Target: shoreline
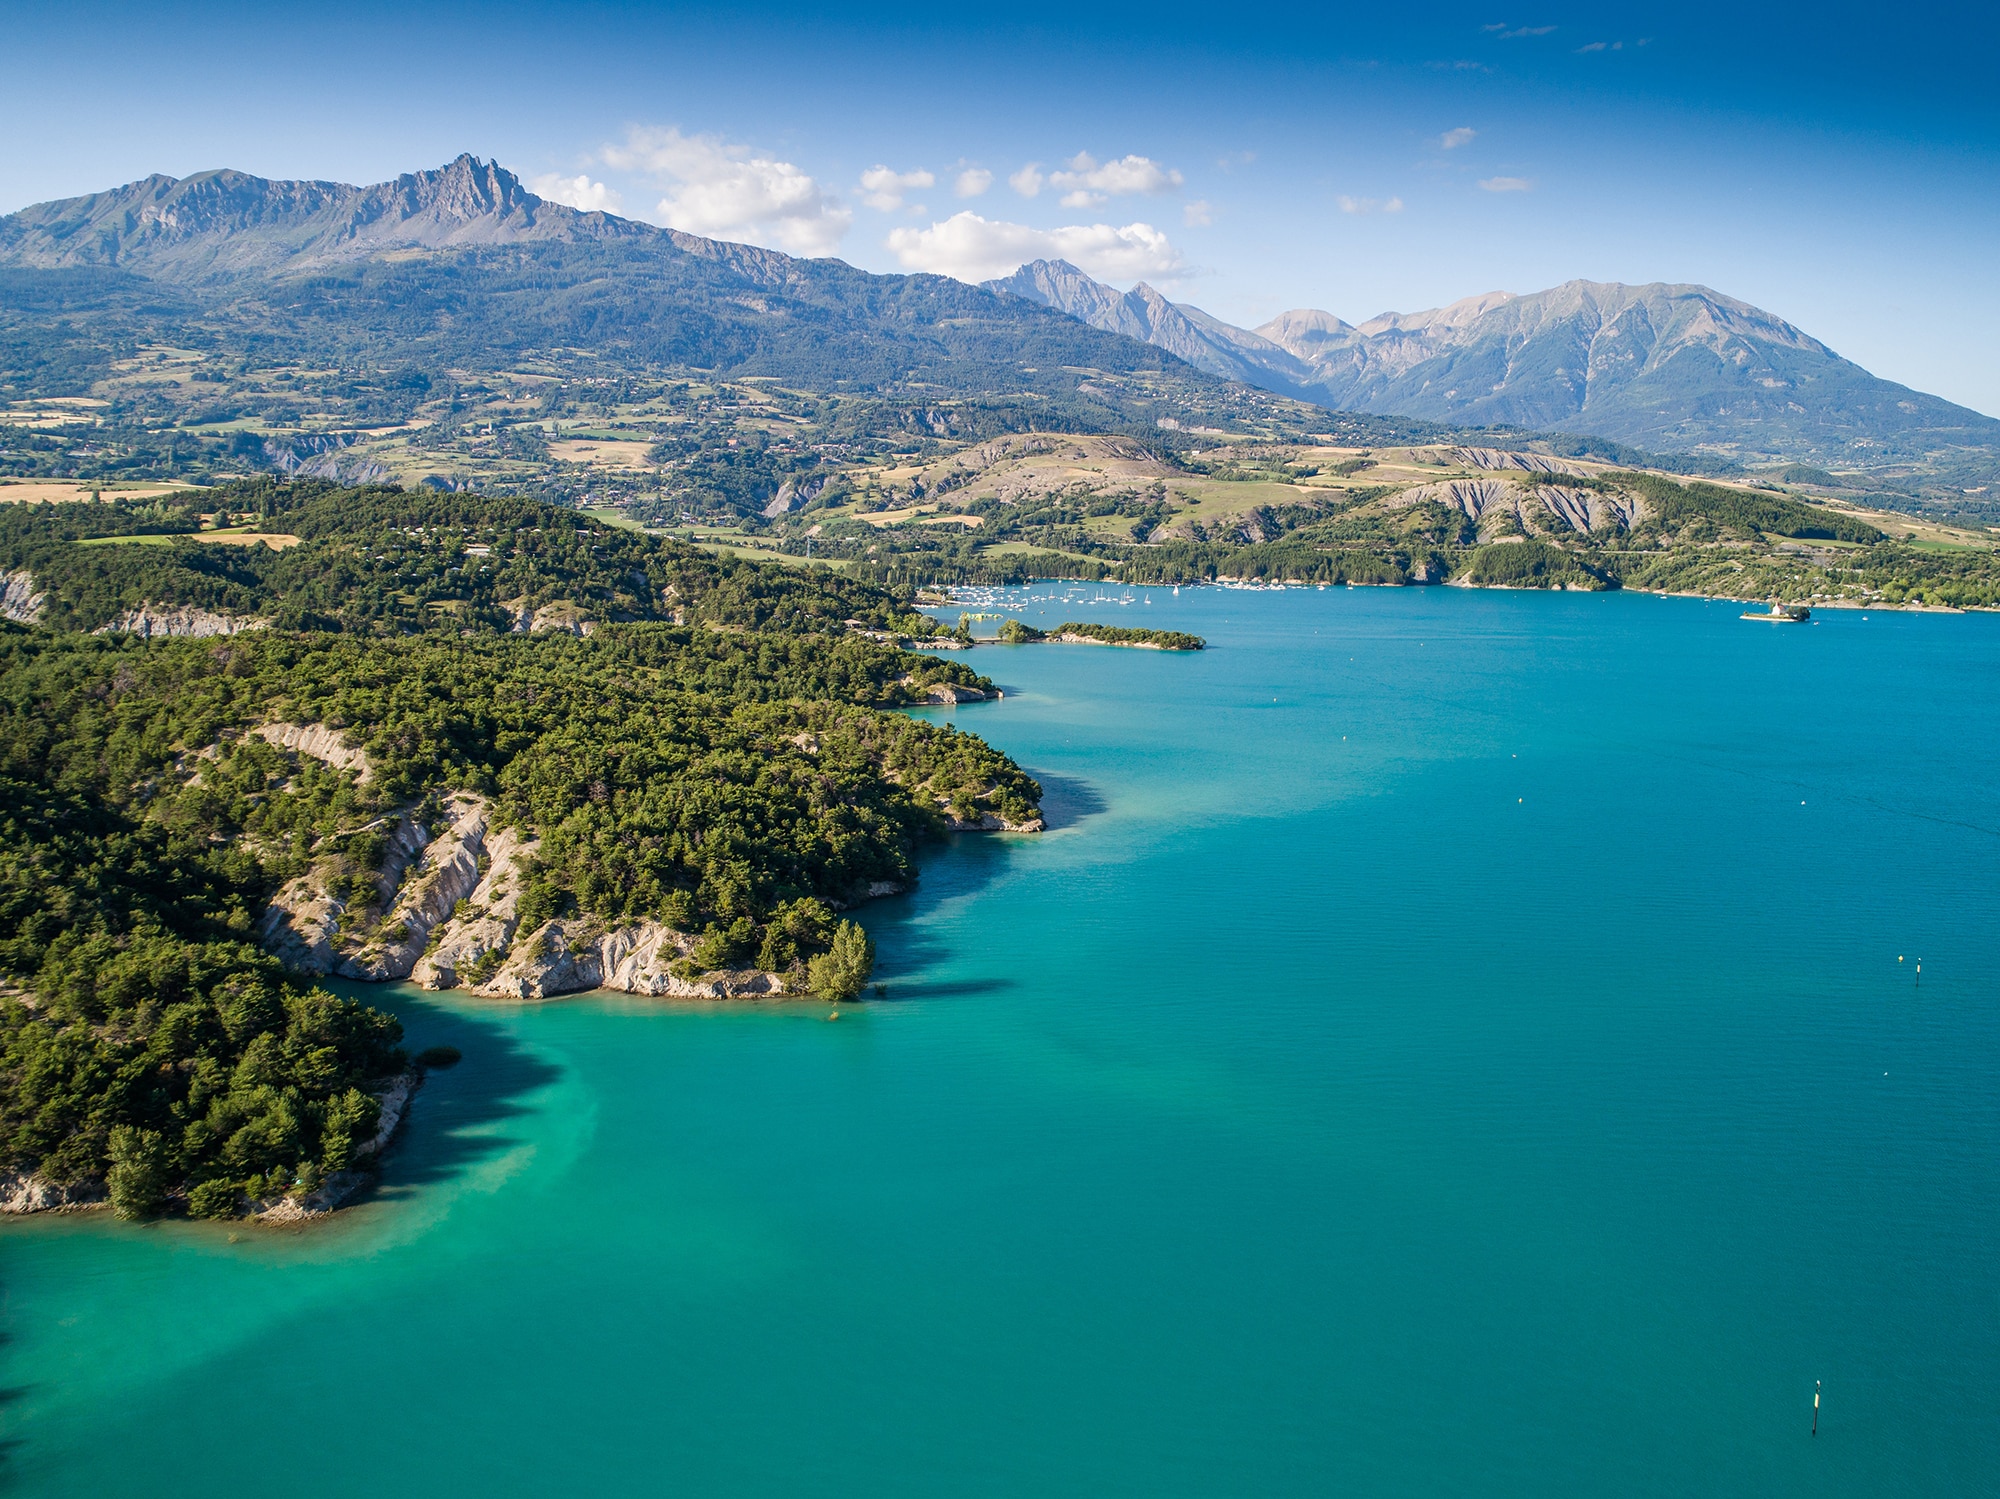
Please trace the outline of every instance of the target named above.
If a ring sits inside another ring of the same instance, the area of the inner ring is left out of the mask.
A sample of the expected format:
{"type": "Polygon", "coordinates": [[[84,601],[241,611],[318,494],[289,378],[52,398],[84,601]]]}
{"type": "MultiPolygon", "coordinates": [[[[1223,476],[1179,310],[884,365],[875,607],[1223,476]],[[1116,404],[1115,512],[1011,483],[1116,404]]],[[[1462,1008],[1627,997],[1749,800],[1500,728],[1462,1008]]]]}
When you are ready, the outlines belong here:
{"type": "MultiPolygon", "coordinates": [[[[1861,601],[1839,598],[1780,599],[1767,596],[1711,594],[1623,585],[1596,589],[1540,588],[1506,584],[1483,584],[1460,580],[1317,582],[1292,579],[1267,580],[1219,576],[1213,579],[1186,582],[1124,583],[1109,586],[1137,589],[1219,588],[1232,591],[1361,589],[1424,589],[1445,587],[1484,592],[1623,594],[1661,598],[1682,598],[1736,604],[1771,604],[1800,603],[1809,608],[1929,614],[2000,614],[2000,605],[1947,605],[1861,601]]],[[[1105,580],[1072,578],[1051,575],[1020,584],[985,584],[953,585],[954,590],[981,590],[992,592],[1051,584],[1107,587],[1105,580]]],[[[1050,634],[1049,642],[1107,644],[1137,644],[1125,642],[1086,641],[1050,634]]],[[[974,600],[954,596],[949,606],[929,605],[925,607],[956,607],[974,600]]],[[[1009,643],[990,637],[976,640],[977,645],[1009,643]]],[[[918,642],[925,649],[932,648],[931,642],[918,642]]]]}
{"type": "MultiPolygon", "coordinates": [[[[381,1159],[401,1135],[427,1071],[413,1063],[407,1070],[383,1081],[387,1084],[374,1095],[382,1107],[375,1135],[355,1151],[356,1166],[336,1173],[312,1191],[261,1199],[243,1197],[235,1214],[211,1221],[230,1224],[253,1223],[276,1227],[310,1223],[329,1217],[381,1179],[381,1159]]],[[[0,1220],[67,1216],[105,1211],[112,1208],[108,1183],[97,1179],[57,1186],[32,1172],[13,1172],[0,1178],[0,1220]]],[[[197,1222],[181,1211],[148,1215],[155,1220],[171,1217],[197,1222]]],[[[165,1201],[185,1205],[185,1195],[170,1195],[165,1201]]]]}

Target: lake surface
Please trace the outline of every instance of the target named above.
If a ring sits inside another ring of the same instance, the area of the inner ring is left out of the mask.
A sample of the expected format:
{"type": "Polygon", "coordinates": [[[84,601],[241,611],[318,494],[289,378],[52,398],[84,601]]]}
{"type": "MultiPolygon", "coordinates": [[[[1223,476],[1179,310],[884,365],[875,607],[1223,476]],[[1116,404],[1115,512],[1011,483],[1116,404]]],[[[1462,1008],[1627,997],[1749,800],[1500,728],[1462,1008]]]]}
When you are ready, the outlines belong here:
{"type": "Polygon", "coordinates": [[[918,892],[868,908],[890,997],[828,1022],[820,1005],[677,1006],[608,995],[517,1007],[375,988],[421,1045],[457,1044],[465,1063],[428,1081],[377,1197],[305,1233],[67,1218],[0,1229],[2,1490],[23,1495],[369,1494],[1004,1495],[1987,1495],[2000,1487],[2000,618],[1834,613],[1801,628],[1740,623],[1737,606],[1678,599],[1421,590],[1137,591],[1045,588],[1011,594],[1007,613],[1193,629],[1213,644],[1198,656],[1058,645],[982,649],[970,660],[1009,691],[951,714],[1043,777],[1056,827],[1041,837],[967,837],[929,857],[918,892]]]}

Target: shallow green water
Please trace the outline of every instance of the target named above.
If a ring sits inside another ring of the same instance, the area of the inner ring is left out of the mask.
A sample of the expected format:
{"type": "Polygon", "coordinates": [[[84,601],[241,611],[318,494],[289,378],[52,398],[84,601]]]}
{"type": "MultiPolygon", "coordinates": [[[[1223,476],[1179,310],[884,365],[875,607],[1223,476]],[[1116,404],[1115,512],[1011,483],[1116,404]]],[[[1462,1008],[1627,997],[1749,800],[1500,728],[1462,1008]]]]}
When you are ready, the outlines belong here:
{"type": "Polygon", "coordinates": [[[966,839],[930,859],[918,894],[870,908],[892,997],[827,1024],[820,1006],[677,1007],[606,996],[525,1008],[392,994],[416,1046],[450,1041],[467,1061],[429,1081],[379,1197],[305,1234],[62,1219],[0,1229],[6,1453],[0,1480],[18,1494],[414,1493],[540,1494],[1975,1495],[2000,1489],[2000,922],[2000,619],[1835,614],[1808,628],[1754,626],[1699,601],[1407,590],[1167,593],[1122,610],[1078,590],[1009,611],[1196,629],[1216,647],[1197,657],[1054,645],[979,652],[1008,697],[956,714],[1045,778],[1059,826],[1042,838],[966,839]],[[1808,1436],[1813,1381],[1826,1389],[1819,1437],[1808,1436]]]}

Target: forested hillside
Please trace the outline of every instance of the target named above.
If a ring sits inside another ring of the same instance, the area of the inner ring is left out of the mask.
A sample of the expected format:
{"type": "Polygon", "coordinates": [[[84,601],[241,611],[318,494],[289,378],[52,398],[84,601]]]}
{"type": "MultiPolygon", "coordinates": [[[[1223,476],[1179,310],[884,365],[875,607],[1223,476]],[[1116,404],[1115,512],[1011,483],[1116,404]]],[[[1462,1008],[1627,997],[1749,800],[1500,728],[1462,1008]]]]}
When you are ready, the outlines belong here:
{"type": "Polygon", "coordinates": [[[2000,603],[2000,534],[1970,518],[1944,525],[1764,481],[1713,482],[1627,468],[1600,458],[1557,456],[1546,443],[1506,449],[1463,445],[1368,447],[1241,441],[1170,452],[1120,441],[1053,437],[969,446],[928,461],[875,468],[861,485],[762,528],[764,544],[846,561],[856,574],[895,584],[1008,583],[1049,576],[1174,584],[1223,580],[1404,585],[1441,583],[1596,590],[1621,587],[1803,603],[1992,607],[2000,603]]]}
{"type": "Polygon", "coordinates": [[[37,621],[63,629],[96,630],[133,609],[184,606],[294,629],[400,634],[423,629],[479,630],[582,629],[614,621],[667,620],[790,633],[842,630],[849,619],[892,633],[927,636],[937,627],[895,594],[827,570],[786,570],[737,561],[531,500],[376,487],[349,489],[327,481],[263,481],[207,489],[192,499],[0,507],[0,572],[26,572],[42,600],[37,621]],[[228,517],[282,545],[230,545],[227,532],[204,534],[202,515],[228,517]]]}
{"type": "Polygon", "coordinates": [[[907,887],[922,843],[950,827],[1036,827],[1037,785],[978,738],[880,709],[927,694],[976,699],[990,686],[958,663],[913,655],[883,640],[918,621],[904,598],[864,582],[727,560],[527,502],[304,484],[241,486],[227,500],[309,539],[283,552],[189,540],[199,516],[171,505],[8,507],[5,567],[32,576],[46,623],[0,625],[0,1161],[16,1198],[89,1200],[107,1189],[120,1212],[186,1211],[215,1216],[314,1200],[364,1166],[390,1076],[406,1066],[393,1020],[312,987],[328,971],[540,995],[610,981],[644,992],[857,994],[872,962],[866,936],[839,912],[874,893],[907,887]],[[84,634],[104,618],[179,605],[280,621],[230,634],[148,639],[130,629],[84,634]],[[514,628],[538,598],[563,606],[559,625],[514,628]],[[588,967],[615,952],[618,976],[588,967]]]}

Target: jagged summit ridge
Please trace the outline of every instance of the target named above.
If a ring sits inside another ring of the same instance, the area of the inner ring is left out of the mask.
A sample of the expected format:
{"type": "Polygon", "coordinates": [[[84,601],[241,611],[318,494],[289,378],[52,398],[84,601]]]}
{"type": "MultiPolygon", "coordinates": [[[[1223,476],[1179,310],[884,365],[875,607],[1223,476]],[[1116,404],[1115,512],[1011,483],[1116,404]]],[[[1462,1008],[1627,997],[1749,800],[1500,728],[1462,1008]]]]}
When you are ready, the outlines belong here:
{"type": "Polygon", "coordinates": [[[411,248],[443,249],[553,239],[634,238],[666,232],[601,213],[586,213],[540,199],[497,162],[464,154],[442,167],[363,187],[323,181],[267,179],[227,168],[178,179],[158,174],[110,191],[32,206],[0,222],[0,257],[16,265],[45,269],[112,264],[171,281],[312,266],[411,248]]]}
{"type": "Polygon", "coordinates": [[[1174,303],[1143,281],[1126,294],[1097,282],[1073,264],[1062,260],[1036,260],[1023,265],[1011,276],[982,283],[990,290],[1011,294],[1067,313],[1094,327],[1150,342],[1208,373],[1296,396],[1310,369],[1268,337],[1225,324],[1197,308],[1174,303]]]}
{"type": "Polygon", "coordinates": [[[1356,326],[1318,308],[1288,311],[1247,332],[1142,286],[1122,295],[1064,262],[1034,262],[989,286],[1059,308],[1096,326],[1145,338],[1205,370],[1340,409],[1462,423],[1586,432],[1661,450],[1706,447],[1743,457],[1914,458],[1949,448],[2000,446],[2000,421],[1870,375],[1782,318],[1701,285],[1663,283],[1634,286],[1577,279],[1525,296],[1497,290],[1415,313],[1383,313],[1356,326]]]}

